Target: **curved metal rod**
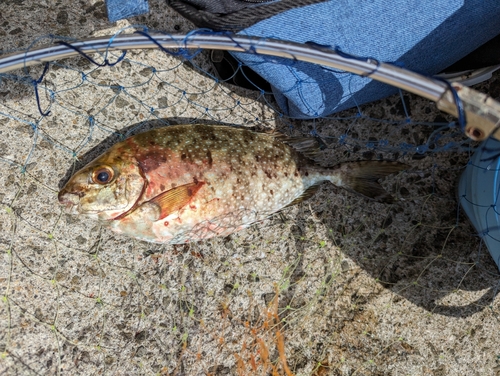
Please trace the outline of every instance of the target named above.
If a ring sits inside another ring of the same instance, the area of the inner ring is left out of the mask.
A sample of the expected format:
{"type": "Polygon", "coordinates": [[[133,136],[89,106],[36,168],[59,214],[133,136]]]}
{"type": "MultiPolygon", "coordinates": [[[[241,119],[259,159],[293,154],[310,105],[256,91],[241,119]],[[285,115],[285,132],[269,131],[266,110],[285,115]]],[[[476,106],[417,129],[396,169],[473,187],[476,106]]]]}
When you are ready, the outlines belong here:
{"type": "MultiPolygon", "coordinates": [[[[316,45],[299,44],[294,42],[239,35],[194,33],[189,35],[172,35],[150,34],[165,49],[179,48],[190,49],[212,49],[254,53],[304,61],[346,71],[359,75],[367,75],[374,79],[416,94],[434,101],[438,100],[446,90],[446,84],[392,65],[372,60],[360,60],[343,56],[334,50],[316,45]]],[[[20,68],[74,56],[79,53],[65,45],[56,45],[31,50],[6,56],[0,58],[0,73],[5,73],[20,68]]],[[[74,42],[70,44],[86,53],[138,49],[155,49],[159,47],[146,36],[133,34],[123,34],[115,36],[106,36],[74,42]]]]}
{"type": "MultiPolygon", "coordinates": [[[[453,92],[447,83],[389,64],[370,59],[360,59],[338,52],[331,48],[318,45],[304,44],[267,38],[198,31],[186,35],[149,34],[164,49],[209,49],[251,53],[285,58],[313,63],[365,76],[415,94],[436,102],[440,109],[457,117],[457,106],[453,92]]],[[[458,96],[463,102],[463,107],[469,121],[465,130],[468,136],[476,140],[483,140],[493,133],[496,138],[500,139],[500,103],[484,96],[471,89],[455,86],[458,90],[458,96]]],[[[140,49],[155,49],[159,47],[147,35],[130,34],[122,34],[111,36],[99,37],[75,42],[70,44],[85,53],[140,49]]],[[[0,57],[0,74],[8,72],[12,70],[74,56],[79,52],[65,45],[55,45],[35,49],[0,57]]]]}

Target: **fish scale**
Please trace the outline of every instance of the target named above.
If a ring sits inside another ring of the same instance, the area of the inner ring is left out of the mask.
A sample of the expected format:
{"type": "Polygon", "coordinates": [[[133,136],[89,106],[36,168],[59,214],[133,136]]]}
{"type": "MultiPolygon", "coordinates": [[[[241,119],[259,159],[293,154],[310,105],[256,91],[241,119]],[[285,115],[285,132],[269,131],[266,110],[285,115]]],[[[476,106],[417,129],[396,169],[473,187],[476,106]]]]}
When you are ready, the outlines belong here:
{"type": "Polygon", "coordinates": [[[376,182],[379,178],[402,169],[406,166],[397,162],[370,161],[346,163],[330,168],[319,167],[305,155],[313,155],[318,145],[307,138],[287,138],[281,135],[254,132],[248,129],[224,126],[199,124],[170,126],[151,130],[131,137],[115,145],[75,174],[59,193],[59,201],[69,212],[96,218],[116,232],[151,242],[177,244],[231,234],[266,218],[285,207],[308,197],[319,183],[326,181],[383,202],[389,202],[393,198],[376,182]],[[109,181],[98,181],[108,177],[109,181]]]}

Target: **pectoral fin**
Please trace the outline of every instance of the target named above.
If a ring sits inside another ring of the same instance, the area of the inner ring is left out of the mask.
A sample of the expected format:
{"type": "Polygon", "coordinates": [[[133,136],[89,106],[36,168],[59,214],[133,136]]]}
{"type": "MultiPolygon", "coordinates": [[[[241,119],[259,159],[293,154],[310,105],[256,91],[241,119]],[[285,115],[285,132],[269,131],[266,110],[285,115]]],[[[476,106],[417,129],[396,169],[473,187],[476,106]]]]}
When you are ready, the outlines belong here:
{"type": "Polygon", "coordinates": [[[170,214],[181,209],[188,204],[192,200],[194,196],[198,191],[204,184],[204,182],[197,182],[176,187],[162,193],[147,202],[157,204],[160,208],[160,215],[157,221],[166,217],[170,214]]]}

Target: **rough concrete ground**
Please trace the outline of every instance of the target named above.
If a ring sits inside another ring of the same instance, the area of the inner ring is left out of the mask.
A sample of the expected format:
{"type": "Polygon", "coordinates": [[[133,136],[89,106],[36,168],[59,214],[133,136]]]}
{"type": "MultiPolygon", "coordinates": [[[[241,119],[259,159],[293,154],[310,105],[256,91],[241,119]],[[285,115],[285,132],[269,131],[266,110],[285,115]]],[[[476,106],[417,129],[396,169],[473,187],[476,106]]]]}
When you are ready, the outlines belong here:
{"type": "MultiPolygon", "coordinates": [[[[363,107],[361,119],[351,110],[327,119],[301,122],[278,118],[266,102],[272,99],[214,82],[202,73],[210,69],[202,55],[195,61],[201,68],[186,65],[157,51],[130,51],[126,60],[115,67],[97,68],[81,58],[52,63],[40,90],[42,110],[50,106],[51,116],[39,115],[32,84],[7,77],[0,82],[0,286],[3,299],[0,306],[0,374],[227,375],[247,374],[286,374],[286,366],[297,375],[500,375],[498,270],[458,207],[455,195],[456,183],[469,157],[469,142],[446,124],[453,119],[437,111],[432,103],[412,95],[396,96],[363,107]],[[402,160],[411,168],[384,181],[384,186],[399,199],[392,205],[375,204],[325,184],[313,198],[235,236],[181,247],[151,245],[115,235],[90,220],[64,215],[56,202],[56,191],[77,165],[81,165],[120,138],[117,133],[137,132],[162,123],[143,123],[157,118],[198,119],[277,129],[303,136],[315,128],[329,146],[324,153],[324,163],[381,157],[402,160]],[[441,137],[430,153],[419,154],[404,145],[424,145],[436,129],[441,137]],[[387,145],[374,150],[368,143],[387,139],[387,145]],[[347,144],[341,144],[338,137],[347,134],[347,144]],[[44,88],[58,93],[52,99],[44,88]],[[38,123],[38,133],[33,132],[32,123],[38,123]],[[82,83],[81,72],[89,78],[82,83]]],[[[50,33],[78,38],[111,34],[128,24],[139,23],[171,32],[187,32],[191,27],[158,1],[150,1],[151,15],[113,24],[108,23],[103,2],[3,1],[0,16],[1,50],[25,49],[41,36],[50,33]]],[[[499,74],[477,89],[500,99],[499,74]]],[[[38,79],[43,67],[33,67],[28,75],[38,79]]]]}

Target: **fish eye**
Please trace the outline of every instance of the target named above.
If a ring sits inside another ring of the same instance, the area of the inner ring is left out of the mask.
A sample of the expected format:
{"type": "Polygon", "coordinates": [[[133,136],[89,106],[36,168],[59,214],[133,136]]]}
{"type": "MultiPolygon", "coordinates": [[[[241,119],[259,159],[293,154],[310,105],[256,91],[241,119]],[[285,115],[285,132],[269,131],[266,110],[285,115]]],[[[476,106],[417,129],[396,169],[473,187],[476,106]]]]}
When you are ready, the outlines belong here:
{"type": "Polygon", "coordinates": [[[92,176],[92,180],[94,183],[101,184],[106,184],[110,182],[113,178],[114,176],[114,172],[111,168],[107,167],[100,167],[93,171],[92,176]]]}

